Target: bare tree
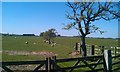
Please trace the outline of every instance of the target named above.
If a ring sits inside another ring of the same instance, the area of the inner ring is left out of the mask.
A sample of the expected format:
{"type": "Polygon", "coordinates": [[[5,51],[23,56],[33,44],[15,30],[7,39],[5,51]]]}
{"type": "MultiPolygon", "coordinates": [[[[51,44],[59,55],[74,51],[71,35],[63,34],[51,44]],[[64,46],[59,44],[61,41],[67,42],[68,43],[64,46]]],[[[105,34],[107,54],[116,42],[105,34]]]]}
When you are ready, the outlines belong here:
{"type": "Polygon", "coordinates": [[[117,7],[117,1],[116,3],[110,2],[67,2],[67,4],[66,4],[71,10],[70,12],[66,12],[68,13],[66,14],[67,18],[71,20],[72,22],[68,24],[63,28],[67,30],[73,28],[74,28],[78,30],[80,34],[81,42],[80,41],[82,50],[82,56],[86,56],[87,55],[86,50],[86,44],[85,39],[87,35],[97,31],[99,31],[101,34],[105,32],[104,31],[100,31],[99,27],[96,27],[96,26],[92,24],[92,22],[102,19],[106,21],[109,21],[114,19],[118,19],[120,16],[118,13],[119,13],[117,9],[113,7],[117,7]],[[73,13],[70,13],[71,12],[73,13]]]}

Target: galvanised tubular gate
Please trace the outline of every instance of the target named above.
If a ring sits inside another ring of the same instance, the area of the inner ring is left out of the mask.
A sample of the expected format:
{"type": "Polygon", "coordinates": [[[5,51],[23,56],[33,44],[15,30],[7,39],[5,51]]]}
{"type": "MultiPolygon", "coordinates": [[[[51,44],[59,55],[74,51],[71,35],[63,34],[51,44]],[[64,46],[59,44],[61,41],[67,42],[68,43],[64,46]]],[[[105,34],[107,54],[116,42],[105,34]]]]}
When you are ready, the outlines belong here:
{"type": "Polygon", "coordinates": [[[4,68],[4,71],[3,72],[5,71],[10,72],[17,72],[15,71],[10,69],[6,66],[19,65],[29,65],[40,64],[31,71],[18,71],[21,72],[45,72],[43,71],[48,72],[71,72],[75,70],[76,69],[80,68],[84,68],[88,67],[90,69],[87,71],[83,71],[86,72],[95,72],[99,71],[106,72],[110,72],[120,70],[120,67],[112,69],[114,68],[111,68],[115,65],[119,65],[118,64],[120,65],[120,60],[116,62],[114,62],[112,61],[120,58],[120,55],[114,56],[112,58],[111,51],[109,50],[105,50],[103,55],[95,56],[89,56],[85,57],[73,58],[57,59],[56,60],[56,56],[51,57],[47,57],[45,60],[35,61],[24,61],[8,62],[0,62],[1,65],[0,66],[3,70],[4,68]],[[60,63],[64,63],[65,62],[77,62],[74,65],[66,67],[62,67],[58,64],[60,63]],[[41,66],[42,68],[44,65],[44,70],[40,70],[41,66]],[[97,66],[98,66],[101,65],[101,67],[97,68],[97,66]]]}

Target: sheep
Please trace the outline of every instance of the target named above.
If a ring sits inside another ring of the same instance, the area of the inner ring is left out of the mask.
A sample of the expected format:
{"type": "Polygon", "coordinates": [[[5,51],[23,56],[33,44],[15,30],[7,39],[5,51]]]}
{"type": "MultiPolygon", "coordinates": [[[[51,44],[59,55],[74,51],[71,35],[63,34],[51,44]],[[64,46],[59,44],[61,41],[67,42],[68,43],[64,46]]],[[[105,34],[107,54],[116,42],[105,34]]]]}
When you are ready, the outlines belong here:
{"type": "Polygon", "coordinates": [[[56,45],[56,43],[53,44],[56,45]]]}
{"type": "Polygon", "coordinates": [[[32,44],[37,44],[35,42],[32,44]]]}
{"type": "Polygon", "coordinates": [[[51,47],[54,47],[53,43],[52,45],[51,43],[51,47]]]}
{"type": "Polygon", "coordinates": [[[49,41],[46,41],[46,43],[49,43],[49,41]]]}
{"type": "Polygon", "coordinates": [[[53,43],[52,42],[51,47],[53,47],[57,44],[55,43],[53,43]]]}
{"type": "Polygon", "coordinates": [[[46,40],[43,40],[43,42],[46,42],[46,40]]]}
{"type": "Polygon", "coordinates": [[[25,43],[26,44],[28,44],[27,40],[25,43]]]}

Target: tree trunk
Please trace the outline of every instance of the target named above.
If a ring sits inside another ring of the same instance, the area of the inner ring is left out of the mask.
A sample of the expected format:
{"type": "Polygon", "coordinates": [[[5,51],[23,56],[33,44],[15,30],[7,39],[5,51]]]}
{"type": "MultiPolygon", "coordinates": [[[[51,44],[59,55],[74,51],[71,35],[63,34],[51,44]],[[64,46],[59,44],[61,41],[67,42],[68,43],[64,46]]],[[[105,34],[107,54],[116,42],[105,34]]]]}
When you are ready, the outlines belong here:
{"type": "Polygon", "coordinates": [[[81,53],[83,57],[86,57],[87,55],[86,47],[85,40],[85,36],[82,36],[81,39],[81,43],[80,41],[81,47],[81,52],[83,53],[81,53]]]}

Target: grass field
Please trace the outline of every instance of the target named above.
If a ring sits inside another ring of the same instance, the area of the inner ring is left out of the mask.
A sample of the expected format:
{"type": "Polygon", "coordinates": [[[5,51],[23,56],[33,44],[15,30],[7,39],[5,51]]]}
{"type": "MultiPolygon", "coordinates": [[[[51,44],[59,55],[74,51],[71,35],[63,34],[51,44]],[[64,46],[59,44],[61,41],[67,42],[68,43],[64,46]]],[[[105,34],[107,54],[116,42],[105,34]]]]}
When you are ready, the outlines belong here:
{"type": "MultiPolygon", "coordinates": [[[[2,61],[19,61],[40,60],[44,59],[46,57],[39,55],[41,56],[37,55],[11,55],[7,53],[4,53],[4,51],[22,51],[20,52],[24,51],[22,52],[27,51],[47,51],[52,52],[56,54],[57,54],[57,58],[70,58],[71,56],[70,57],[69,53],[74,50],[74,46],[76,42],[80,42],[80,38],[74,37],[56,37],[54,40],[54,42],[58,43],[53,47],[51,47],[51,45],[47,43],[44,42],[42,37],[38,37],[32,36],[34,37],[28,36],[30,37],[24,36],[3,36],[1,40],[2,42],[2,52],[3,50],[2,57],[2,61]],[[29,44],[25,44],[26,40],[28,43],[29,44]]],[[[90,45],[95,44],[93,45],[102,46],[109,46],[107,47],[114,46],[118,46],[118,41],[115,40],[117,39],[104,39],[90,38],[86,38],[86,43],[90,45]]],[[[62,63],[58,64],[62,67],[65,67],[70,66],[74,64],[74,62],[70,62],[66,63],[62,63]]],[[[77,71],[85,70],[88,68],[83,69],[85,68],[81,69],[77,69],[77,71]]],[[[120,64],[116,65],[115,64],[114,68],[118,67],[119,65],[120,64]]],[[[119,60],[118,58],[117,61],[119,60]]],[[[99,69],[99,66],[98,67],[99,69]]]]}
{"type": "MultiPolygon", "coordinates": [[[[57,54],[57,58],[65,58],[72,57],[68,54],[73,50],[74,50],[74,46],[76,42],[80,42],[80,39],[76,37],[58,37],[54,39],[54,42],[58,43],[53,47],[50,47],[52,46],[48,44],[43,42],[43,39],[41,37],[37,37],[33,36],[34,37],[20,36],[16,36],[16,39],[15,36],[3,36],[2,39],[2,49],[3,51],[7,50],[18,51],[47,51],[52,52],[56,54],[57,54]],[[30,42],[27,44],[25,44],[26,41],[30,42]],[[35,43],[37,44],[34,44],[35,43]]],[[[17,61],[21,60],[19,61],[24,60],[40,60],[45,58],[43,56],[27,55],[10,55],[6,53],[3,53],[2,56],[2,60],[5,61],[17,61]]],[[[91,38],[87,38],[86,41],[86,43],[90,45],[92,44],[100,46],[100,45],[105,46],[118,46],[118,42],[114,39],[103,39],[91,38]]]]}

